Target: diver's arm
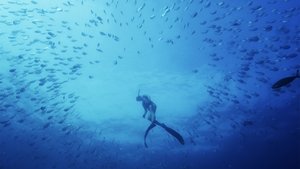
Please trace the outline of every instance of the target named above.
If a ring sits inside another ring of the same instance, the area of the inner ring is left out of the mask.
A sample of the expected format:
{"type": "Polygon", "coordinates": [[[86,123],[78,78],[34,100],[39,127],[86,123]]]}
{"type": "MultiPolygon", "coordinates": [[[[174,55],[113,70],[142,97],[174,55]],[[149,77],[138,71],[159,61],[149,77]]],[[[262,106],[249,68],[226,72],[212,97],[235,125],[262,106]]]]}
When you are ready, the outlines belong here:
{"type": "Polygon", "coordinates": [[[144,110],[143,118],[145,118],[146,115],[148,111],[146,106],[144,105],[143,104],[144,110]]]}

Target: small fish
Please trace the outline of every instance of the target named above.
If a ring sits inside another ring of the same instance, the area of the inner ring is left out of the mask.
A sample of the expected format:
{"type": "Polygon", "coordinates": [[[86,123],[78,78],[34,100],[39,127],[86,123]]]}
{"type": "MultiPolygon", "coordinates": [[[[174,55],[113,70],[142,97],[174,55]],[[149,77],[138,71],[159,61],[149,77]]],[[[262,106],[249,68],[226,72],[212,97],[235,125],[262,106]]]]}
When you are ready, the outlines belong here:
{"type": "Polygon", "coordinates": [[[246,127],[248,126],[252,126],[254,124],[253,121],[247,120],[246,120],[242,122],[242,125],[246,127]]]}
{"type": "Polygon", "coordinates": [[[272,85],[272,88],[275,89],[279,88],[283,86],[287,85],[297,78],[300,78],[299,70],[297,70],[297,72],[295,76],[291,76],[283,78],[277,81],[277,82],[272,85]]]}
{"type": "Polygon", "coordinates": [[[52,36],[50,37],[55,37],[56,35],[54,33],[50,32],[48,32],[48,35],[52,36]]]}
{"type": "Polygon", "coordinates": [[[164,17],[167,13],[171,12],[170,11],[169,7],[166,7],[163,14],[160,16],[164,17]]]}
{"type": "Polygon", "coordinates": [[[150,19],[154,19],[156,16],[155,15],[151,15],[150,18],[150,19]]]}
{"type": "Polygon", "coordinates": [[[51,123],[49,122],[45,124],[44,123],[43,129],[45,129],[49,127],[51,123]]]}
{"type": "Polygon", "coordinates": [[[192,16],[192,18],[195,18],[198,14],[196,11],[192,16]]]}
{"type": "Polygon", "coordinates": [[[282,45],[281,44],[280,49],[286,49],[286,50],[291,48],[291,46],[289,45],[282,45]]]}
{"type": "Polygon", "coordinates": [[[146,4],[144,2],[143,5],[138,8],[137,11],[138,12],[139,12],[144,8],[146,4]]]}
{"type": "Polygon", "coordinates": [[[263,29],[267,32],[268,32],[272,31],[273,27],[269,25],[267,26],[263,29]]]}
{"type": "Polygon", "coordinates": [[[255,42],[259,41],[259,37],[258,36],[255,36],[248,38],[248,41],[251,42],[255,42]]]}
{"type": "Polygon", "coordinates": [[[285,56],[287,58],[294,58],[298,56],[298,54],[296,53],[292,53],[285,56]]]}

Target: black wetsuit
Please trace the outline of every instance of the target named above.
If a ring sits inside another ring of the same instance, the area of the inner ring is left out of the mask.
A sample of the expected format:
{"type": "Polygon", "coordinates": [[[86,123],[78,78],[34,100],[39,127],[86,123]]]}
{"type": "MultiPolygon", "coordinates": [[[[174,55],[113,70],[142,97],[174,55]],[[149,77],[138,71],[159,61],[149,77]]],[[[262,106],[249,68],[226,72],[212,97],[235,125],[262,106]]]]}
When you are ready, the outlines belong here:
{"type": "Polygon", "coordinates": [[[148,115],[150,116],[154,116],[151,118],[155,118],[153,119],[147,119],[150,120],[152,122],[154,122],[156,119],[155,115],[157,107],[155,103],[151,100],[150,99],[148,96],[142,96],[142,104],[145,112],[144,113],[143,117],[145,117],[145,116],[148,111],[153,114],[148,115]]]}

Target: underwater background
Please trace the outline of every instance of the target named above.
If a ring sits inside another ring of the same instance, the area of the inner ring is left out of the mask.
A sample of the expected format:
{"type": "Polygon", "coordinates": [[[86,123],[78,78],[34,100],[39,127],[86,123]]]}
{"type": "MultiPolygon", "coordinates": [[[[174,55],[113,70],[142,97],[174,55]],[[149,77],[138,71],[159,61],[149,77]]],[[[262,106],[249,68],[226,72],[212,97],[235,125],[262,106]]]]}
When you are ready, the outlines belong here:
{"type": "Polygon", "coordinates": [[[38,0],[32,1],[0,0],[0,169],[98,169],[102,168],[113,169],[227,169],[300,169],[300,79],[295,76],[300,66],[300,0],[158,0],[38,0]],[[143,118],[144,108],[135,100],[139,90],[141,95],[148,94],[157,106],[156,119],[177,131],[184,137],[185,145],[181,144],[164,130],[159,127],[152,129],[147,137],[148,149],[144,145],[144,134],[151,121],[143,118]],[[277,89],[272,89],[272,85],[278,80],[290,76],[295,77],[294,81],[277,89]]]}

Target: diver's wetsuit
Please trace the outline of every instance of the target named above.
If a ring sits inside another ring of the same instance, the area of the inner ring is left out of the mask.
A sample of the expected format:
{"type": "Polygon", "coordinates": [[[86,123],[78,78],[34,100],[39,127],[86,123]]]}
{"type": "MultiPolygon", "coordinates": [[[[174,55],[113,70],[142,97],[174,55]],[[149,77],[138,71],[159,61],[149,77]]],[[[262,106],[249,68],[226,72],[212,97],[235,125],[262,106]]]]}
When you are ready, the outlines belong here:
{"type": "Polygon", "coordinates": [[[149,119],[152,123],[156,120],[156,116],[155,115],[157,106],[156,105],[149,97],[150,96],[143,95],[145,96],[141,96],[142,98],[142,103],[145,113],[144,111],[143,117],[145,118],[146,115],[148,111],[149,111],[148,121],[149,119]]]}

